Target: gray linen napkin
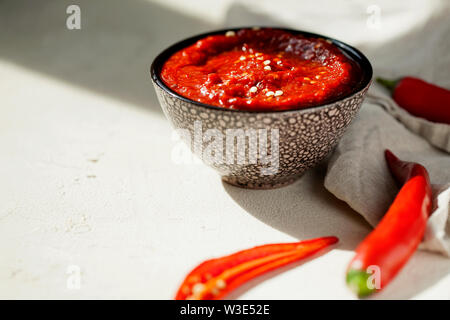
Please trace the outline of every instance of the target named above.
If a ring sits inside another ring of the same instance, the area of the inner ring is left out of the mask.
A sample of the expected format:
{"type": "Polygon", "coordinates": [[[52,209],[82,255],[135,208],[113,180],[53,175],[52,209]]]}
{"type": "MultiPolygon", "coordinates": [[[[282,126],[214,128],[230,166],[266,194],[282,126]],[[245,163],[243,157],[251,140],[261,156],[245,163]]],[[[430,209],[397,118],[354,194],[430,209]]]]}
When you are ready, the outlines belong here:
{"type": "Polygon", "coordinates": [[[358,116],[343,137],[329,161],[327,174],[325,180],[325,187],[338,198],[344,201],[367,220],[372,226],[376,226],[389,207],[398,191],[394,181],[389,172],[384,157],[384,151],[387,147],[401,159],[421,163],[428,169],[433,189],[433,212],[428,222],[424,240],[421,245],[422,249],[438,252],[450,257],[450,156],[445,150],[450,151],[450,125],[434,124],[425,120],[414,117],[400,109],[389,97],[378,90],[371,89],[369,96],[364,103],[358,116]],[[434,148],[430,143],[442,149],[434,148]]]}

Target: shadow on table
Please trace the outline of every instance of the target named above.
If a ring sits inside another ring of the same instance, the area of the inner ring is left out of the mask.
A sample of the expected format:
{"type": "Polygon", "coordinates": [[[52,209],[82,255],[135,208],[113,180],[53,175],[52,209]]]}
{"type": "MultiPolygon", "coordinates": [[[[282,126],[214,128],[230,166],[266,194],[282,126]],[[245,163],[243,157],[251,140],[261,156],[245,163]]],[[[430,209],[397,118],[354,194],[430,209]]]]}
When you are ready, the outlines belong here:
{"type": "Polygon", "coordinates": [[[213,25],[157,5],[148,1],[138,0],[123,1],[119,0],[79,0],[75,2],[81,8],[81,30],[68,30],[66,26],[66,8],[74,1],[64,0],[59,1],[41,0],[0,1],[0,59],[40,72],[80,87],[127,102],[160,113],[160,108],[150,79],[149,70],[153,58],[163,49],[173,43],[186,37],[212,29],[213,25]]]}
{"type": "Polygon", "coordinates": [[[298,239],[305,239],[333,235],[340,238],[339,249],[353,250],[357,245],[370,231],[370,227],[366,221],[343,202],[335,198],[324,188],[323,183],[326,167],[322,165],[314,169],[307,171],[298,181],[291,185],[282,188],[269,190],[249,190],[235,187],[223,182],[224,189],[242,208],[259,220],[276,229],[298,239]]]}

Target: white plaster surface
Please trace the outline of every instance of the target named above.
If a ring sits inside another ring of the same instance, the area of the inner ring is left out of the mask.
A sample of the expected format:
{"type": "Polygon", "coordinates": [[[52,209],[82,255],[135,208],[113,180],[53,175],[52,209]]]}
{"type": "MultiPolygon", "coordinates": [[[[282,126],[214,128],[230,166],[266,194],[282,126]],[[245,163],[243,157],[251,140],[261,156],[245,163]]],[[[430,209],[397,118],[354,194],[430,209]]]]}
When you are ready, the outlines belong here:
{"type": "MultiPolygon", "coordinates": [[[[176,40],[217,26],[150,2],[133,0],[126,5],[118,1],[80,1],[85,20],[81,31],[65,30],[65,8],[69,2],[3,1],[0,7],[0,298],[80,299],[84,298],[171,299],[186,272],[203,260],[260,244],[295,240],[334,234],[342,240],[335,249],[325,255],[272,277],[256,282],[235,294],[234,298],[258,299],[353,299],[344,282],[345,269],[355,247],[370,230],[369,225],[356,213],[328,193],[323,186],[324,166],[310,171],[294,184],[280,189],[264,191],[243,190],[223,184],[214,171],[200,164],[175,164],[170,157],[173,149],[172,131],[157,104],[148,75],[149,62],[159,50],[176,40]],[[81,287],[71,289],[66,284],[74,279],[67,272],[71,265],[81,269],[81,287]],[[177,21],[177,26],[168,25],[163,32],[161,22],[177,21]]],[[[431,253],[418,252],[391,285],[375,298],[450,299],[450,260],[431,253]]]]}

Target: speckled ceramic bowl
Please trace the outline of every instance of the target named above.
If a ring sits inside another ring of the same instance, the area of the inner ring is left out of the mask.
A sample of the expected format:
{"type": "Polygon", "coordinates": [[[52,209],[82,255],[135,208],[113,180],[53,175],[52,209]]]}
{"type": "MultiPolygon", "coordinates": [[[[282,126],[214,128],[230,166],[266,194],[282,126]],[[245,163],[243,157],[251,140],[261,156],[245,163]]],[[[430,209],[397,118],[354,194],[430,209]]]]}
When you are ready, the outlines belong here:
{"type": "MultiPolygon", "coordinates": [[[[308,169],[313,167],[326,157],[332,150],[346,129],[355,117],[360,107],[371,82],[372,74],[372,67],[367,58],[358,50],[341,42],[324,36],[301,31],[279,28],[296,34],[300,34],[310,37],[318,37],[330,40],[361,67],[361,80],[355,87],[352,93],[335,101],[322,105],[296,110],[261,112],[251,112],[221,108],[193,101],[178,94],[166,86],[161,79],[160,74],[164,62],[174,53],[204,37],[215,34],[222,34],[229,30],[237,31],[241,28],[216,31],[196,36],[174,44],[156,57],[151,66],[151,75],[157,95],[165,114],[175,129],[187,129],[191,135],[184,136],[192,151],[205,160],[205,151],[210,143],[209,139],[193,139],[200,128],[203,133],[210,129],[215,129],[225,137],[229,129],[240,129],[258,132],[259,129],[265,129],[269,138],[272,132],[278,132],[279,136],[278,140],[266,138],[267,143],[268,155],[276,153],[278,147],[278,162],[258,159],[256,163],[249,161],[249,154],[246,150],[246,161],[239,163],[237,154],[234,162],[226,161],[204,161],[209,165],[216,169],[224,181],[240,187],[258,189],[263,189],[279,187],[293,182],[308,169]],[[277,142],[276,146],[272,140],[277,142]]],[[[238,139],[232,139],[234,145],[238,144],[238,139]]],[[[246,148],[250,147],[247,139],[246,148]]]]}

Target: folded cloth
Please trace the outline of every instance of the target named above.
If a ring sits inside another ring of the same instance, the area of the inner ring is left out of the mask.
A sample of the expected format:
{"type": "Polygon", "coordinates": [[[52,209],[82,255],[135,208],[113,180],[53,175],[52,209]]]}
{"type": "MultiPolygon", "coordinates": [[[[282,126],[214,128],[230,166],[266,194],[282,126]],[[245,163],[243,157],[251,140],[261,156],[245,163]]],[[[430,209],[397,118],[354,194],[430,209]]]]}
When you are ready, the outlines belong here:
{"type": "Polygon", "coordinates": [[[387,95],[370,89],[368,98],[364,103],[358,116],[342,138],[330,159],[325,180],[325,187],[338,198],[344,201],[357,212],[363,216],[372,226],[376,226],[386,212],[398,192],[395,182],[391,176],[384,157],[384,150],[389,149],[401,159],[420,163],[426,167],[430,175],[433,193],[433,211],[428,223],[421,249],[438,252],[450,258],[450,156],[445,150],[449,151],[450,131],[450,125],[435,124],[413,116],[400,109],[387,95]],[[430,143],[442,149],[434,148],[430,143]]]}

